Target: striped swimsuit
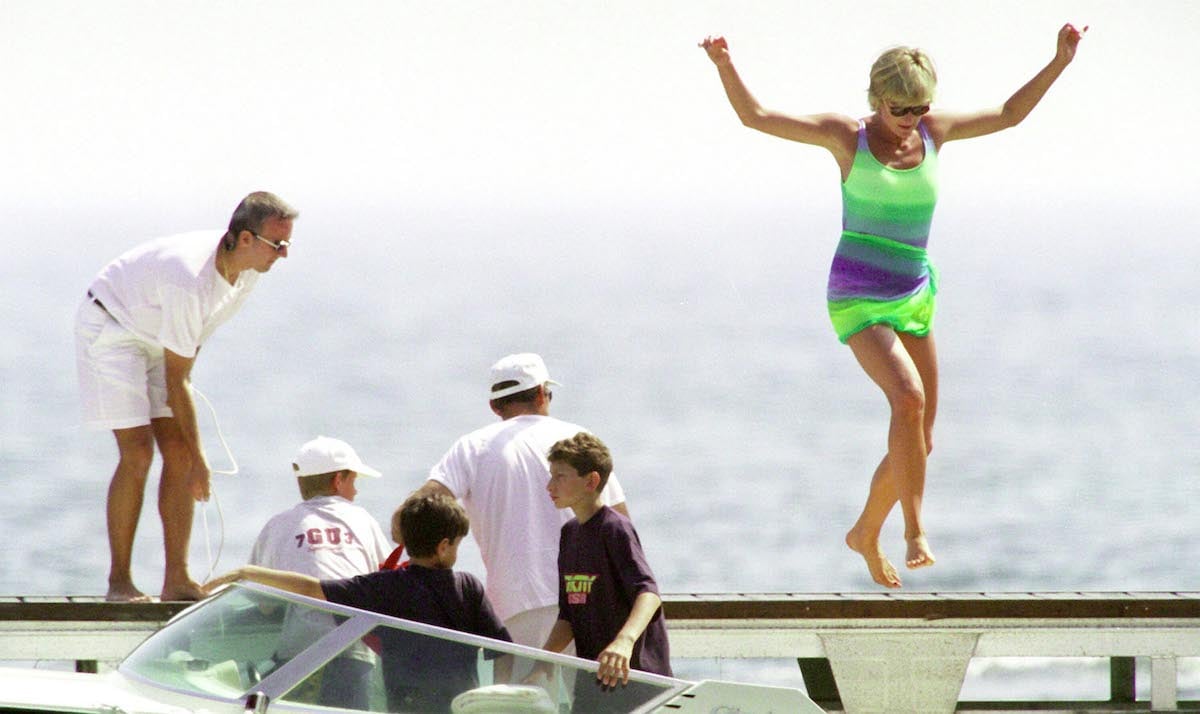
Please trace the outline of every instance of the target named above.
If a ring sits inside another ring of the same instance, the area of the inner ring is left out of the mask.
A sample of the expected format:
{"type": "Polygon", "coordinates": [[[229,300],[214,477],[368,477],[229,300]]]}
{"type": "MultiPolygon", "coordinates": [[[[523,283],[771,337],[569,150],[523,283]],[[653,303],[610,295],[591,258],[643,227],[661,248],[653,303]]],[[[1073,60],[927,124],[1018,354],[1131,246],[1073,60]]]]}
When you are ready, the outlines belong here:
{"type": "Polygon", "coordinates": [[[926,257],[926,246],[937,196],[937,156],[933,142],[923,124],[917,125],[924,144],[924,160],[911,169],[892,169],[877,161],[868,146],[864,122],[859,122],[857,149],[850,174],[842,185],[843,205],[843,231],[832,262],[827,290],[829,313],[839,340],[844,343],[854,334],[874,324],[888,324],[897,331],[922,336],[928,334],[933,320],[936,271],[926,257]]]}

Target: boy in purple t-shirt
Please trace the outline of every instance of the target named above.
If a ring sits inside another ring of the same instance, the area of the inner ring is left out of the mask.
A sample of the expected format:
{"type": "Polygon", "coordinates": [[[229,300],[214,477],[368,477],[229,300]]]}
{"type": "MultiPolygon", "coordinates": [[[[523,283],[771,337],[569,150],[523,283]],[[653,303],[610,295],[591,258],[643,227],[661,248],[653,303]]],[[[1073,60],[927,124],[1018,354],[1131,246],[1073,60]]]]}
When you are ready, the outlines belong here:
{"type": "Polygon", "coordinates": [[[576,517],[562,526],[558,562],[559,578],[559,617],[542,648],[559,653],[574,639],[579,657],[597,660],[600,666],[594,682],[581,677],[576,683],[576,705],[594,701],[596,712],[605,707],[605,692],[628,682],[630,668],[671,677],[667,635],[658,588],[636,532],[628,518],[602,504],[601,493],[613,468],[610,452],[601,440],[589,433],[583,432],[554,444],[547,455],[551,476],[547,489],[557,508],[571,508],[576,517]]]}

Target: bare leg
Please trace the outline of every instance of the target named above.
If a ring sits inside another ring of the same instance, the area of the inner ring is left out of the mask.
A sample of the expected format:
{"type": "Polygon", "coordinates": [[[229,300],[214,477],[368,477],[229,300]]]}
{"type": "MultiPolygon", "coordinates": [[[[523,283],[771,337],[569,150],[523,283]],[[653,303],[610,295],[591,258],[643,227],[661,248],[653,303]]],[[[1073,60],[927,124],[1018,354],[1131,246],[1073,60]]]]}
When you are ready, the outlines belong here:
{"type": "Polygon", "coordinates": [[[154,435],[163,458],[163,469],[160,481],[158,502],[164,537],[165,571],[161,600],[198,600],[204,596],[200,586],[191,579],[188,570],[188,555],[194,510],[194,498],[189,487],[189,477],[192,465],[192,458],[176,421],[172,418],[153,419],[154,435]]]}
{"type": "MultiPolygon", "coordinates": [[[[926,454],[931,454],[933,447],[932,432],[937,410],[939,384],[935,342],[931,333],[925,337],[919,337],[905,333],[896,333],[915,364],[924,387],[925,398],[924,427],[926,454]]],[[[887,480],[890,474],[887,470],[888,463],[886,454],[875,472],[872,482],[872,489],[878,489],[883,500],[891,499],[883,515],[879,520],[885,520],[892,507],[899,498],[899,494],[894,482],[887,480]]],[[[856,529],[865,520],[866,510],[856,525],[856,529]]]]}
{"type": "MultiPolygon", "coordinates": [[[[931,333],[924,338],[900,332],[899,337],[917,368],[924,388],[925,404],[923,424],[926,456],[933,450],[932,432],[937,409],[939,384],[935,341],[931,333]]],[[[922,531],[915,539],[906,536],[907,546],[906,565],[911,569],[930,566],[936,561],[922,531]]]]}
{"type": "Polygon", "coordinates": [[[845,541],[850,548],[863,556],[873,580],[884,587],[897,588],[901,586],[901,581],[895,568],[885,555],[879,543],[879,536],[882,525],[893,505],[898,499],[895,481],[888,466],[887,455],[876,469],[872,480],[867,501],[859,518],[845,537],[845,541]]]}
{"type": "Polygon", "coordinates": [[[106,509],[110,552],[110,570],[106,600],[145,602],[150,598],[133,585],[131,571],[132,548],[143,502],[145,487],[154,452],[154,445],[150,426],[113,430],[119,453],[119,461],[109,486],[106,509]]]}
{"type": "MultiPolygon", "coordinates": [[[[906,560],[909,567],[920,567],[933,564],[934,558],[925,540],[921,514],[927,452],[926,441],[925,388],[921,373],[905,342],[888,326],[876,325],[851,337],[848,343],[863,369],[883,390],[891,408],[887,453],[876,470],[862,514],[846,537],[847,544],[863,556],[875,582],[890,587],[899,587],[899,580],[878,545],[879,533],[894,503],[899,500],[904,516],[906,541],[908,545],[906,560]]],[[[919,350],[923,361],[932,354],[931,350],[919,350]]]]}

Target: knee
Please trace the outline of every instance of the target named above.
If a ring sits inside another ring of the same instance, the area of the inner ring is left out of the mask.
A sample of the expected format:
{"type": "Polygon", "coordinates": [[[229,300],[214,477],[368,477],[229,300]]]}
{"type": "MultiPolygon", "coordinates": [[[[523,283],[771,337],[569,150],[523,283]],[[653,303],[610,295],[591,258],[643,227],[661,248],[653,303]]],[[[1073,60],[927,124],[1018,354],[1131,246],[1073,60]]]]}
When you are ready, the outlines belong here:
{"type": "Polygon", "coordinates": [[[158,448],[162,456],[164,473],[186,473],[191,470],[193,457],[193,453],[186,441],[180,435],[170,434],[160,434],[157,440],[158,448]]]}
{"type": "Polygon", "coordinates": [[[193,457],[189,448],[185,444],[181,443],[163,443],[159,446],[162,456],[164,473],[187,473],[191,471],[193,457]]]}
{"type": "Polygon", "coordinates": [[[894,415],[900,419],[924,421],[925,395],[919,385],[909,385],[898,390],[890,396],[891,407],[894,415]]]}
{"type": "Polygon", "coordinates": [[[148,475],[154,456],[154,439],[148,434],[143,435],[130,435],[118,441],[119,461],[118,473],[145,481],[148,475]]]}

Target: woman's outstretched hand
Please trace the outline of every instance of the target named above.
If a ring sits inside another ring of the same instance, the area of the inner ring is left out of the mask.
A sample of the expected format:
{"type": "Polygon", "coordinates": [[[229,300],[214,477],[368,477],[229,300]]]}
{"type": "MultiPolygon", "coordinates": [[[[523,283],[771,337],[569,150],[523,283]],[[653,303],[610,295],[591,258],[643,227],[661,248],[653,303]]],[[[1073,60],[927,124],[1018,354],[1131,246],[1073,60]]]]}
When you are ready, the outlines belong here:
{"type": "Polygon", "coordinates": [[[722,36],[708,36],[701,42],[697,45],[704,49],[712,61],[718,66],[730,63],[730,56],[726,39],[722,36]]]}
{"type": "Polygon", "coordinates": [[[1088,31],[1088,26],[1084,26],[1081,30],[1075,28],[1073,24],[1067,23],[1060,29],[1057,39],[1057,50],[1056,57],[1066,63],[1070,63],[1074,58],[1077,47],[1084,34],[1088,31]]]}

